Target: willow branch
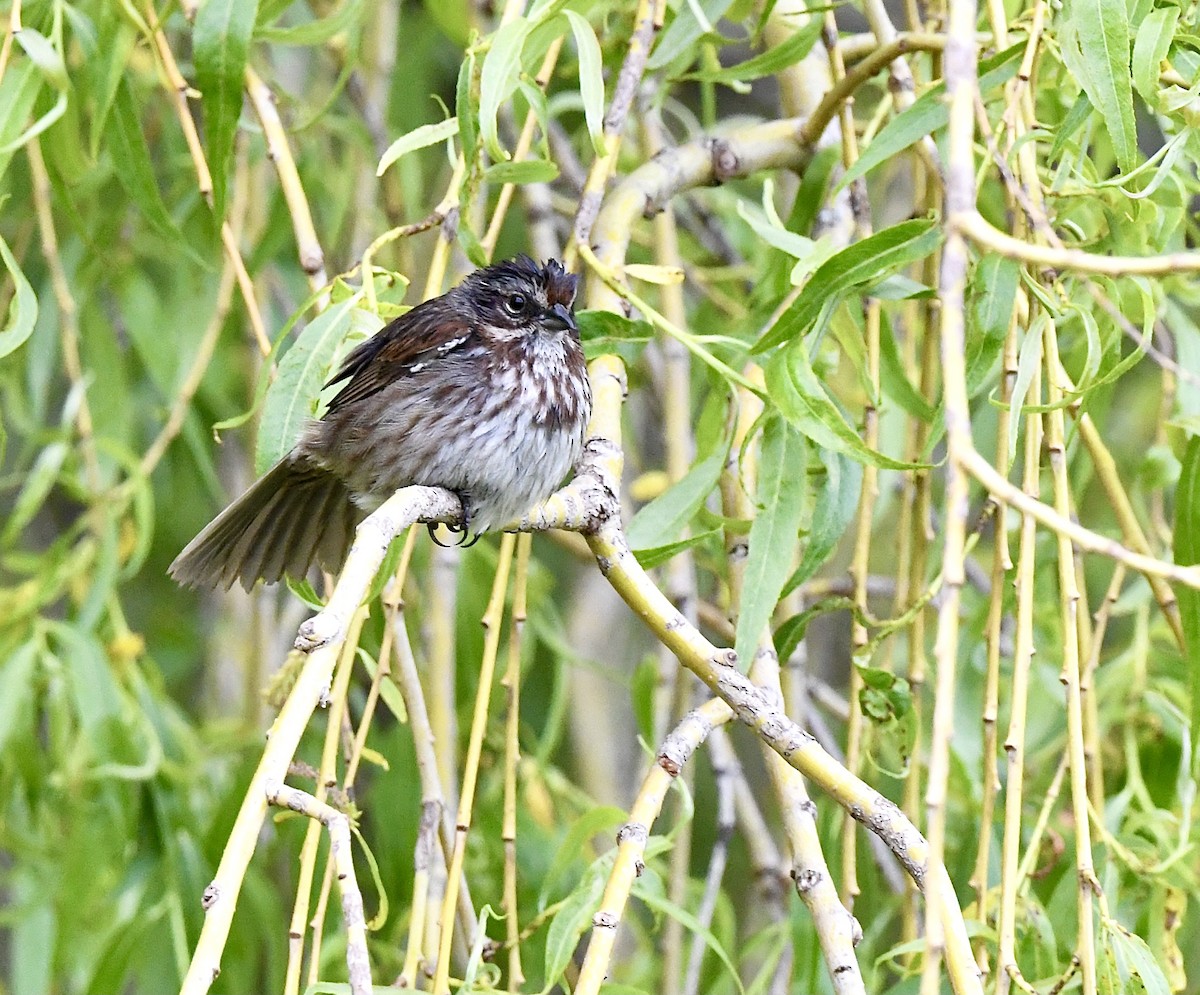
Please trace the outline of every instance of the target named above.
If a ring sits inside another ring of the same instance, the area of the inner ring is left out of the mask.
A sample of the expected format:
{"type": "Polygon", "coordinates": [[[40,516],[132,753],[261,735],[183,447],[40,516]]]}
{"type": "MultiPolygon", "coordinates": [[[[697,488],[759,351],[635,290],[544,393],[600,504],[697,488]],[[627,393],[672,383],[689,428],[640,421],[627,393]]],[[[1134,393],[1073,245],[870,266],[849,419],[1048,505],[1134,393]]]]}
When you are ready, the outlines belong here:
{"type": "Polygon", "coordinates": [[[314,292],[323,288],[327,282],[324,254],[315,229],[310,208],[288,140],[278,113],[273,92],[251,66],[245,68],[245,83],[248,96],[263,129],[268,155],[275,167],[294,230],[300,263],[314,292]]]}
{"type": "Polygon", "coordinates": [[[298,646],[309,651],[294,685],[269,734],[267,744],[241,804],[214,879],[205,890],[202,904],[207,915],[181,990],[182,995],[198,995],[207,992],[219,972],[221,955],[227,940],[240,890],[266,816],[271,792],[283,783],[296,749],[313,712],[324,697],[350,619],[365,596],[392,538],[413,522],[456,521],[461,515],[461,502],[449,492],[434,488],[412,487],[397,492],[359,526],[344,569],[326,609],[301,627],[298,646]]]}
{"type": "Polygon", "coordinates": [[[1167,276],[1175,274],[1200,272],[1200,252],[1180,252],[1141,256],[1101,255],[1083,250],[1042,245],[1016,238],[995,228],[974,209],[963,213],[955,222],[956,227],[969,239],[985,249],[1029,264],[1057,270],[1067,270],[1111,276],[1167,276]]]}

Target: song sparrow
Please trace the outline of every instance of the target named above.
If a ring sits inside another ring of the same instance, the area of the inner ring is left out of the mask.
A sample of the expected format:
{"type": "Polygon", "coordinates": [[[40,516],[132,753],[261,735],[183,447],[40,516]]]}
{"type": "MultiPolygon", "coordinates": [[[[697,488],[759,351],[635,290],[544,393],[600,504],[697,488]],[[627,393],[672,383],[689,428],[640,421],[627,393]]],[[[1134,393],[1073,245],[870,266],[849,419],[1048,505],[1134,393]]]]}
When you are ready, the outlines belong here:
{"type": "Polygon", "coordinates": [[[182,584],[230,587],[236,578],[248,589],[259,578],[271,583],[285,574],[302,578],[316,559],[331,569],[341,566],[358,521],[400,487],[417,484],[447,488],[461,496],[466,527],[477,533],[507,524],[554,491],[580,455],[591,408],[591,393],[573,309],[577,281],[554,259],[541,266],[525,255],[478,270],[444,295],[416,306],[354,349],[328,385],[346,381],[321,420],[311,422],[292,451],[199,534],[172,563],[169,573],[182,584]]]}

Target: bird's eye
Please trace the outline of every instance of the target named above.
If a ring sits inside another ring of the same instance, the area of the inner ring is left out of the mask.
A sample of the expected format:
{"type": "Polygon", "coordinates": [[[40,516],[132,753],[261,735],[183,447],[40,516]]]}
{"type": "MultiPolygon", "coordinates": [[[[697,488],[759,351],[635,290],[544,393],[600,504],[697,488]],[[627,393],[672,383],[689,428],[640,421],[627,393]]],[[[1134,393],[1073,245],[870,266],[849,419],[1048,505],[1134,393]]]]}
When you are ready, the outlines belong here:
{"type": "Polygon", "coordinates": [[[508,297],[506,304],[507,309],[514,315],[522,314],[525,310],[527,305],[527,297],[519,292],[508,297]]]}

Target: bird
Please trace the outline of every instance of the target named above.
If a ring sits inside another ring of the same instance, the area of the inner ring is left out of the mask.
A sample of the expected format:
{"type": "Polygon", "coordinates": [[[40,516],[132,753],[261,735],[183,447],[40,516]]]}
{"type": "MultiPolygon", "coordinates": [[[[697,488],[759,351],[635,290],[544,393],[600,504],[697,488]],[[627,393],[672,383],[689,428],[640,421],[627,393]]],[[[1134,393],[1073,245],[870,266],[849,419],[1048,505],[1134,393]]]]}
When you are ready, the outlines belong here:
{"type": "Polygon", "coordinates": [[[410,485],[441,487],[457,493],[463,506],[463,530],[479,534],[508,525],[551,494],[566,477],[581,453],[593,401],[574,307],[578,280],[553,258],[542,264],[522,255],[475,270],[447,293],[414,306],[351,351],[325,387],[343,384],[320,419],[310,420],[293,449],[208,525],[179,554],[167,571],[182,586],[229,588],[238,580],[248,591],[258,579],[272,584],[285,576],[304,578],[315,561],[331,571],[341,567],[358,523],[398,489],[410,485]]]}

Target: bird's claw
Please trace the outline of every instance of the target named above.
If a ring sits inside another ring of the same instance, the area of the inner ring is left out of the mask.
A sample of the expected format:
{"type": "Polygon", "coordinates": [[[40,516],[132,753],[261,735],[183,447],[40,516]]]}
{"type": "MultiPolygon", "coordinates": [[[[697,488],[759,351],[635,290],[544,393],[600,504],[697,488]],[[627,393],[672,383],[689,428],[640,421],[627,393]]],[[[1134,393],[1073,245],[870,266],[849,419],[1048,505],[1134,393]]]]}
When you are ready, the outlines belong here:
{"type": "Polygon", "coordinates": [[[449,532],[459,537],[454,543],[443,543],[437,536],[437,523],[433,522],[427,523],[427,529],[430,537],[434,543],[443,548],[456,547],[466,549],[471,548],[480,538],[481,533],[470,534],[471,512],[470,502],[465,498],[460,496],[463,511],[461,524],[443,523],[449,532]]]}

